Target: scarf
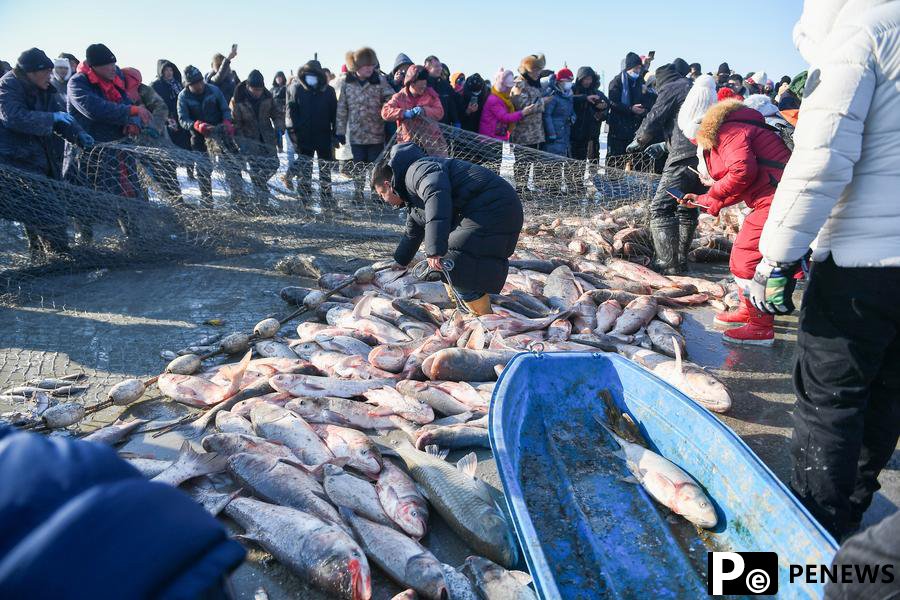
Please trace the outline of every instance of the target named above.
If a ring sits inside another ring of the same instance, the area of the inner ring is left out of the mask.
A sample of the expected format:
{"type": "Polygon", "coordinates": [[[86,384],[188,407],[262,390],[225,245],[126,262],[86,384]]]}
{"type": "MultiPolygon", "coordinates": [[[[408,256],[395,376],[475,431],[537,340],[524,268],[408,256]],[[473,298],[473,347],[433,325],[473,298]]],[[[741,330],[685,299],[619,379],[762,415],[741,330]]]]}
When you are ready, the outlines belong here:
{"type": "Polygon", "coordinates": [[[162,80],[168,84],[173,94],[173,95],[177,96],[180,92],[182,88],[181,84],[173,77],[172,79],[168,80],[162,80]]]}
{"type": "MultiPolygon", "coordinates": [[[[508,92],[503,92],[499,90],[492,86],[491,90],[491,94],[499,98],[502,100],[507,109],[509,113],[515,112],[515,108],[511,100],[508,92]]],[[[516,123],[512,122],[505,125],[508,132],[512,132],[515,127],[516,123]]]]}
{"type": "Polygon", "coordinates": [[[125,85],[121,78],[117,75],[112,81],[108,81],[99,77],[93,69],[84,62],[80,62],[77,71],[86,75],[91,84],[99,87],[104,97],[109,101],[115,103],[120,103],[125,92],[125,85]]]}
{"type": "Polygon", "coordinates": [[[630,82],[630,78],[624,70],[620,75],[622,84],[622,90],[621,103],[627,107],[631,107],[631,97],[630,82]]]}

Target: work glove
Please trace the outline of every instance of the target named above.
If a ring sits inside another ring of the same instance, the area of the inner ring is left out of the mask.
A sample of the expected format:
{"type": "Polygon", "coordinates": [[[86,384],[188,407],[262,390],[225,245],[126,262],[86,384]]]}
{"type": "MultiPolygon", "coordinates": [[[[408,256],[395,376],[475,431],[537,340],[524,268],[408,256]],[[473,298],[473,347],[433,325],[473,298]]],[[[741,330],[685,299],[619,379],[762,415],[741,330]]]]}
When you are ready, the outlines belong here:
{"type": "Polygon", "coordinates": [[[417,117],[423,114],[423,109],[421,106],[417,106],[410,110],[412,111],[413,117],[417,117]]]}
{"type": "Polygon", "coordinates": [[[642,146],[637,140],[633,140],[626,148],[626,153],[633,153],[641,151],[642,146]]]}
{"type": "Polygon", "coordinates": [[[65,125],[71,125],[74,121],[74,117],[66,112],[61,111],[52,113],[54,123],[61,123],[65,125]]]}
{"type": "Polygon", "coordinates": [[[226,134],[232,138],[235,134],[235,128],[233,124],[230,120],[223,120],[223,128],[226,134]]]}
{"type": "Polygon", "coordinates": [[[647,147],[644,151],[647,156],[654,160],[656,159],[666,151],[664,142],[658,142],[660,143],[653,144],[647,147]]]}
{"type": "Polygon", "coordinates": [[[795,308],[792,297],[796,284],[795,274],[801,267],[801,260],[790,263],[776,263],[764,258],[757,267],[748,289],[750,301],[760,311],[770,314],[790,314],[795,308]]]}
{"type": "Polygon", "coordinates": [[[94,138],[86,132],[82,131],[77,136],[76,144],[84,150],[88,150],[94,146],[95,142],[94,138]]]}
{"type": "Polygon", "coordinates": [[[346,136],[343,134],[337,134],[335,137],[337,144],[342,145],[346,144],[346,136]]]}
{"type": "Polygon", "coordinates": [[[133,117],[138,117],[140,120],[140,125],[145,125],[149,124],[152,119],[152,114],[145,108],[141,106],[136,105],[132,105],[130,109],[130,115],[133,117]]]}
{"type": "Polygon", "coordinates": [[[211,133],[213,129],[211,125],[205,122],[199,121],[195,121],[193,125],[194,130],[198,133],[203,136],[207,136],[211,133]]]}
{"type": "Polygon", "coordinates": [[[414,111],[412,109],[408,109],[402,113],[403,119],[406,120],[412,119],[415,115],[414,111]]]}

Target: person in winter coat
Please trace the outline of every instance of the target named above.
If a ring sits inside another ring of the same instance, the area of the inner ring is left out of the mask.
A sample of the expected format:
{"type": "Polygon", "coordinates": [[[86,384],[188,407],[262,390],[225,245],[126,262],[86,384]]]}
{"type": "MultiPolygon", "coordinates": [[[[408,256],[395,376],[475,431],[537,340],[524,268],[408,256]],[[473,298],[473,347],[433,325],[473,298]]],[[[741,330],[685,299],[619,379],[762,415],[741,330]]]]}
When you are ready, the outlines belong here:
{"type": "MultiPolygon", "coordinates": [[[[371,48],[365,47],[353,52],[348,52],[346,58],[348,71],[339,88],[336,123],[337,138],[340,143],[346,143],[349,136],[353,161],[359,163],[374,163],[383,151],[385,143],[384,121],[381,117],[381,109],[394,93],[386,77],[377,70],[378,60],[376,53],[371,48]]],[[[363,197],[365,171],[354,178],[355,194],[358,200],[363,197]]]]}
{"type": "Polygon", "coordinates": [[[588,66],[584,66],[578,69],[575,80],[575,84],[572,88],[575,120],[572,126],[570,156],[575,159],[580,160],[598,161],[599,157],[599,138],[601,130],[601,123],[605,120],[609,106],[608,98],[598,89],[598,78],[594,70],[588,66]]]}
{"type": "MultiPolygon", "coordinates": [[[[283,71],[278,71],[274,76],[270,90],[275,102],[276,107],[284,114],[286,109],[286,99],[287,79],[283,71]]],[[[284,151],[284,143],[285,131],[282,129],[276,131],[276,145],[279,152],[284,151]]]]}
{"type": "Polygon", "coordinates": [[[245,163],[255,190],[257,202],[267,202],[269,195],[267,182],[278,170],[277,146],[278,132],[284,129],[284,112],[278,105],[272,93],[265,88],[265,81],[259,70],[252,70],[245,81],[238,85],[230,104],[235,130],[235,140],[241,150],[241,162],[245,163]]]}
{"type": "Polygon", "coordinates": [[[394,260],[402,266],[408,265],[422,244],[430,267],[436,271],[443,271],[442,259],[451,259],[455,264],[449,276],[456,294],[475,315],[491,314],[489,294],[501,292],[508,274],[508,258],[514,253],[523,221],[523,209],[513,187],[496,172],[463,160],[431,157],[413,143],[395,145],[386,160],[376,165],[372,183],[374,189],[386,203],[396,208],[405,206],[409,211],[405,232],[394,254],[394,260]]]}
{"type": "Polygon", "coordinates": [[[490,95],[485,103],[481,118],[479,133],[484,136],[503,141],[509,140],[510,132],[521,119],[536,110],[535,105],[526,106],[521,112],[515,110],[509,95],[515,83],[513,72],[501,68],[495,76],[490,95]]]}
{"type": "Polygon", "coordinates": [[[190,132],[180,126],[177,116],[177,106],[178,96],[183,88],[181,74],[175,64],[165,59],[159,59],[157,63],[157,78],[152,82],[151,87],[164,101],[168,110],[167,128],[169,137],[174,144],[181,149],[190,150],[190,132]]]}
{"type": "MultiPolygon", "coordinates": [[[[116,56],[104,44],[93,44],[87,48],[85,60],[79,64],[78,73],[70,78],[67,88],[68,111],[85,131],[98,142],[116,141],[128,136],[136,137],[152,121],[152,114],[146,108],[133,104],[126,93],[123,75],[116,65],[116,56]]],[[[122,152],[106,152],[97,157],[90,157],[74,144],[67,142],[63,173],[66,180],[80,186],[92,188],[129,199],[145,199],[138,175],[136,162],[133,156],[122,152]]],[[[82,241],[90,241],[93,237],[92,223],[97,220],[98,213],[109,209],[108,205],[79,207],[75,217],[76,229],[82,241]]],[[[136,235],[138,226],[127,202],[121,202],[117,217],[120,228],[129,238],[136,235]]]]}
{"type": "Polygon", "coordinates": [[[405,53],[399,53],[396,58],[390,74],[390,82],[396,93],[403,89],[407,71],[409,68],[415,64],[405,53]]]}
{"type": "Polygon", "coordinates": [[[0,598],[58,598],[78,596],[85,598],[230,598],[228,575],[242,564],[246,554],[240,543],[230,538],[226,528],[187,495],[169,484],[151,481],[117,455],[114,449],[103,443],[28,433],[0,424],[0,529],[0,598]],[[48,578],[46,566],[56,564],[56,575],[48,578]],[[102,570],[96,569],[97,560],[105,566],[102,570]],[[78,580],[76,593],[71,581],[78,580]]]}
{"type": "Polygon", "coordinates": [[[443,107],[439,97],[435,91],[427,86],[428,73],[422,66],[414,65],[407,70],[404,87],[387,101],[382,109],[381,116],[386,121],[395,121],[398,127],[397,134],[397,142],[414,141],[432,156],[447,156],[448,152],[447,144],[438,124],[443,117],[443,107]]]}
{"type": "Polygon", "coordinates": [[[574,120],[574,103],[572,89],[574,82],[574,76],[571,70],[564,67],[556,73],[555,82],[551,84],[548,93],[549,100],[544,106],[543,117],[546,139],[543,149],[544,151],[568,157],[571,138],[571,127],[574,120]]]}
{"type": "Polygon", "coordinates": [[[235,89],[240,82],[238,75],[232,70],[231,63],[237,55],[237,46],[233,45],[227,57],[219,53],[214,55],[211,64],[212,70],[206,74],[205,81],[216,86],[221,91],[227,102],[230,102],[235,89]]]}
{"type": "MultiPolygon", "coordinates": [[[[540,149],[545,140],[543,113],[545,101],[540,81],[542,73],[546,65],[546,57],[540,53],[526,56],[521,60],[518,68],[519,80],[510,94],[514,108],[518,111],[524,110],[526,106],[533,105],[537,107],[534,111],[517,123],[516,128],[511,132],[510,143],[523,148],[517,154],[515,148],[514,179],[517,192],[522,198],[531,198],[527,185],[531,166],[538,170],[541,166],[535,159],[535,154],[524,149],[540,149]]],[[[535,173],[536,180],[540,173],[535,173]]]]}
{"type": "MultiPolygon", "coordinates": [[[[61,179],[63,142],[60,136],[82,148],[90,147],[94,141],[65,110],[51,82],[52,62],[43,51],[33,47],[21,54],[14,69],[0,79],[0,162],[21,169],[53,179],[61,179]]],[[[0,218],[21,222],[25,228],[33,261],[40,261],[49,253],[65,254],[69,252],[66,230],[65,207],[60,205],[54,196],[31,195],[26,206],[21,200],[8,195],[0,200],[0,218]]]]}
{"type": "Polygon", "coordinates": [[[311,198],[312,160],[314,155],[318,156],[320,195],[322,201],[332,200],[331,171],[324,161],[334,161],[334,148],[337,141],[336,119],[337,109],[337,100],[334,88],[330,86],[319,62],[312,59],[298,70],[296,80],[288,88],[286,96],[286,128],[300,157],[294,165],[294,172],[298,179],[298,192],[302,201],[311,198]]]}
{"type": "Polygon", "coordinates": [[[464,85],[466,78],[465,74],[462,72],[454,72],[450,77],[449,81],[451,86],[456,93],[458,95],[462,94],[464,85]]]}
{"type": "Polygon", "coordinates": [[[445,67],[441,61],[435,56],[430,56],[424,60],[424,66],[428,73],[428,87],[434,90],[440,98],[443,109],[443,116],[440,120],[442,123],[458,127],[460,126],[460,119],[457,111],[458,101],[454,90],[448,79],[449,73],[445,77],[445,67]]]}
{"type": "Polygon", "coordinates": [[[764,116],[767,124],[783,132],[783,137],[792,135],[795,127],[785,118],[769,96],[764,94],[754,94],[743,100],[745,105],[758,111],[764,116]]]}
{"type": "Polygon", "coordinates": [[[462,129],[468,131],[477,133],[480,128],[481,116],[485,105],[490,94],[490,90],[483,78],[478,72],[466,78],[461,94],[459,96],[459,101],[458,111],[460,115],[462,129]]]}
{"type": "Polygon", "coordinates": [[[64,107],[67,103],[67,89],[68,81],[74,73],[68,60],[64,58],[53,59],[54,68],[52,72],[51,83],[60,97],[61,102],[64,107]]]}
{"type": "Polygon", "coordinates": [[[625,56],[625,69],[610,81],[608,97],[610,102],[610,109],[607,121],[609,130],[608,135],[607,164],[610,158],[626,154],[626,148],[633,139],[647,111],[650,98],[645,93],[641,77],[644,67],[640,57],[632,51],[625,56]]]}
{"type": "MultiPolygon", "coordinates": [[[[238,150],[233,138],[235,131],[232,119],[232,114],[223,94],[216,86],[205,82],[202,74],[196,66],[188,65],[184,70],[184,79],[186,86],[178,95],[177,110],[180,126],[191,133],[191,149],[196,152],[208,155],[209,159],[197,160],[196,173],[201,192],[201,204],[207,208],[212,208],[212,186],[211,177],[214,159],[219,158],[223,164],[227,162],[223,157],[237,155],[238,150]]],[[[243,181],[235,165],[224,164],[225,172],[232,195],[239,203],[243,197],[243,181]]]]}
{"type": "Polygon", "coordinates": [[[759,248],[759,239],[768,216],[773,197],[791,153],[778,134],[771,130],[760,113],[735,100],[729,100],[715,105],[708,110],[697,133],[697,143],[703,151],[707,170],[714,183],[705,194],[687,193],[682,202],[697,205],[713,216],[717,216],[722,208],[743,202],[753,211],[746,216],[733,246],[730,259],[730,270],[741,290],[742,304],[737,311],[715,315],[720,324],[737,324],[742,326],[723,332],[723,341],[740,344],[771,345],[774,339],[774,318],[754,308],[746,294],[755,270],[762,257],[759,248]]]}
{"type": "Polygon", "coordinates": [[[896,90],[900,74],[900,6],[895,2],[805,2],[793,41],[810,66],[803,96],[802,116],[796,125],[793,156],[776,191],[759,245],[763,258],[756,270],[750,292],[753,304],[764,311],[784,314],[792,311],[793,274],[811,247],[811,267],[800,313],[794,380],[797,400],[793,413],[791,489],[817,520],[839,541],[856,530],[879,487],[878,477],[894,453],[900,434],[900,316],[895,291],[900,287],[900,212],[895,195],[900,186],[900,97],[896,90]]]}
{"type": "Polygon", "coordinates": [[[634,140],[626,149],[630,152],[642,151],[662,136],[668,154],[656,192],[649,206],[650,218],[650,227],[655,253],[655,269],[664,274],[686,273],[688,266],[688,255],[698,220],[698,210],[679,203],[667,192],[671,188],[677,188],[683,193],[702,193],[704,189],[695,172],[698,164],[697,148],[682,132],[677,123],[679,112],[693,84],[672,63],[657,68],[656,75],[659,93],[656,101],[641,123],[634,140]]]}

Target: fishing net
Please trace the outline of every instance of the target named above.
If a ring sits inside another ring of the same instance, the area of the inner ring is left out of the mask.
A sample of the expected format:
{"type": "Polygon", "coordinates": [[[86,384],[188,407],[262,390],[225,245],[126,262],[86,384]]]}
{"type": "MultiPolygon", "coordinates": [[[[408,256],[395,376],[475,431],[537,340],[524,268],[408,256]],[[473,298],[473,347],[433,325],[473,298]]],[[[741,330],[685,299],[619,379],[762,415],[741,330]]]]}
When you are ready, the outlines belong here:
{"type": "MultiPolygon", "coordinates": [[[[146,138],[98,145],[77,155],[62,179],[53,179],[0,163],[0,320],[6,340],[0,353],[0,380],[12,385],[33,377],[86,371],[94,383],[83,398],[89,402],[104,395],[106,388],[125,377],[157,374],[165,364],[159,350],[182,348],[210,335],[249,330],[260,319],[287,308],[277,297],[280,287],[297,284],[297,276],[310,273],[292,267],[292,256],[315,255],[321,271],[350,271],[367,262],[389,257],[403,228],[405,213],[388,208],[369,189],[372,164],[297,157],[290,167],[286,156],[256,142],[214,134],[207,139],[207,153],[188,151],[157,139],[146,138]]],[[[518,189],[528,225],[591,224],[622,207],[633,221],[641,220],[658,183],[651,161],[638,155],[598,161],[580,161],[506,143],[425,120],[411,138],[429,153],[472,161],[498,172],[518,189]]]]}

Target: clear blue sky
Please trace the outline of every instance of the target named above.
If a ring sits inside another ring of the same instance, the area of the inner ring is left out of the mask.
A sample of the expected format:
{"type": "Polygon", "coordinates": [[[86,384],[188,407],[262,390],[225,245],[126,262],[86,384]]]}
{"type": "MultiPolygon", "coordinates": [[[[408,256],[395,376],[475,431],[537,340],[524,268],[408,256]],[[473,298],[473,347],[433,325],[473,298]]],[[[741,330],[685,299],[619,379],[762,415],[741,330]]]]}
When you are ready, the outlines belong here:
{"type": "Polygon", "coordinates": [[[806,68],[791,41],[791,30],[801,11],[802,0],[757,0],[751,4],[710,0],[577,1],[511,2],[457,0],[420,2],[242,0],[147,0],[143,2],[85,0],[28,2],[0,0],[0,58],[13,63],[21,51],[36,45],[53,57],[65,50],[81,58],[90,42],[105,42],[119,58],[119,65],[140,68],[147,82],[155,77],[156,60],[164,56],[182,68],[191,62],[206,72],[213,52],[226,54],[232,42],[239,42],[239,54],[233,65],[241,77],[257,67],[269,81],[276,70],[294,71],[317,52],[325,67],[339,69],[346,51],[367,44],[375,49],[383,66],[389,69],[399,51],[420,62],[429,54],[437,54],[453,71],[480,72],[489,79],[501,65],[514,70],[523,55],[544,51],[550,68],[590,65],[610,78],[629,49],[641,54],[656,50],[656,67],[679,56],[712,72],[724,59],[741,74],[762,69],[774,80],[806,68]]]}

